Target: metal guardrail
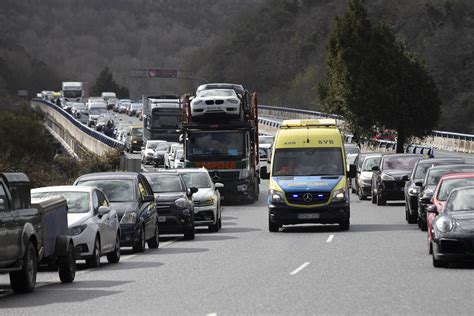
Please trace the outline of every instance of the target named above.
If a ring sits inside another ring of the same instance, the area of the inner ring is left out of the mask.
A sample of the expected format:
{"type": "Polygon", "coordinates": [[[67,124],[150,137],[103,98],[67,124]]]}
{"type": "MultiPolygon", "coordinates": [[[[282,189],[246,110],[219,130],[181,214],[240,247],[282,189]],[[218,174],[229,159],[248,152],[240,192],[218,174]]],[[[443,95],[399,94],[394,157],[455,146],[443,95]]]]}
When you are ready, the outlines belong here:
{"type": "Polygon", "coordinates": [[[59,113],[68,120],[79,129],[83,132],[92,137],[96,139],[106,145],[112,148],[120,148],[124,146],[124,143],[116,140],[116,139],[107,136],[92,129],[76,120],[71,114],[67,112],[63,109],[57,106],[57,105],[45,100],[37,98],[35,98],[31,101],[42,103],[53,109],[59,113]]]}

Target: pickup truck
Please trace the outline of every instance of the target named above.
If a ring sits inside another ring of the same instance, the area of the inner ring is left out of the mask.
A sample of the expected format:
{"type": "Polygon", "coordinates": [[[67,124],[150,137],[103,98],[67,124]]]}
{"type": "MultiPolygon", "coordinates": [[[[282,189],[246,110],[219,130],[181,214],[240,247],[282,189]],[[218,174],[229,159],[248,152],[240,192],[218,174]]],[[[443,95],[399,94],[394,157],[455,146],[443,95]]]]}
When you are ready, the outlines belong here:
{"type": "Polygon", "coordinates": [[[75,251],[72,240],[68,235],[67,210],[67,201],[62,197],[56,197],[49,199],[31,201],[30,190],[30,181],[24,173],[0,173],[0,274],[9,273],[11,287],[15,293],[24,293],[31,292],[35,289],[37,269],[39,264],[45,264],[58,267],[60,280],[64,283],[68,283],[74,281],[76,268],[75,257],[75,251]]]}

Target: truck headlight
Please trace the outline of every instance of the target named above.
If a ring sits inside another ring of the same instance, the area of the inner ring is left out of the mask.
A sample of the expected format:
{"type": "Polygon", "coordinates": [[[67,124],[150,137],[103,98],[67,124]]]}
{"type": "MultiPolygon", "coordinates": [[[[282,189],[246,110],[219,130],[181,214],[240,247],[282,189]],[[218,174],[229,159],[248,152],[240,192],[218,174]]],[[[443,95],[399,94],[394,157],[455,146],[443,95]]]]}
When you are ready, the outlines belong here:
{"type": "Polygon", "coordinates": [[[333,192],[332,199],[333,202],[345,201],[345,195],[346,191],[343,187],[342,189],[339,189],[333,192]]]}
{"type": "Polygon", "coordinates": [[[87,225],[85,224],[77,226],[76,226],[69,228],[68,229],[69,235],[71,236],[75,236],[81,234],[87,227],[87,225]]]}
{"type": "Polygon", "coordinates": [[[275,190],[269,190],[269,198],[270,202],[278,203],[282,203],[285,200],[283,192],[282,192],[275,190]]]}
{"type": "Polygon", "coordinates": [[[175,201],[175,205],[181,208],[185,208],[187,206],[187,202],[184,198],[180,198],[176,200],[175,201]]]}
{"type": "Polygon", "coordinates": [[[452,219],[448,217],[443,216],[443,217],[438,218],[438,220],[436,220],[436,228],[440,231],[444,233],[450,232],[454,227],[454,223],[452,219]]]}
{"type": "Polygon", "coordinates": [[[135,224],[136,222],[137,216],[135,212],[127,212],[127,214],[126,212],[122,218],[121,223],[122,224],[135,224]]]}
{"type": "Polygon", "coordinates": [[[395,180],[394,177],[391,176],[387,174],[382,174],[381,179],[385,181],[393,181],[395,180]]]}

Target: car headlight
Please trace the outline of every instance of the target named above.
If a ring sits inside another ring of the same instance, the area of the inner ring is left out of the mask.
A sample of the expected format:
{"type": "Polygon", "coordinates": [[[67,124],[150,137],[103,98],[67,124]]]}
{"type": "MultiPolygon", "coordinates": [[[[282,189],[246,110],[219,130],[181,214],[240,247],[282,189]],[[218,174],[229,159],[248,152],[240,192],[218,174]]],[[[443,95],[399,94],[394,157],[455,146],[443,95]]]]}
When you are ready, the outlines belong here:
{"type": "Polygon", "coordinates": [[[135,143],[133,144],[137,143],[137,140],[133,140],[132,143],[135,143]]]}
{"type": "Polygon", "coordinates": [[[71,236],[75,236],[81,234],[87,227],[87,225],[85,224],[77,226],[76,226],[69,228],[68,229],[69,235],[71,236]]]}
{"type": "Polygon", "coordinates": [[[121,223],[122,224],[135,224],[136,222],[137,216],[135,212],[127,212],[127,214],[126,212],[122,218],[121,223]]]}
{"type": "Polygon", "coordinates": [[[445,233],[449,232],[454,229],[454,224],[453,220],[448,217],[447,217],[444,216],[437,219],[435,224],[437,229],[442,232],[445,233]]]}
{"type": "Polygon", "coordinates": [[[175,200],[175,205],[181,208],[183,208],[187,206],[187,202],[186,199],[182,198],[178,198],[180,199],[175,200]]]}
{"type": "Polygon", "coordinates": [[[333,202],[344,201],[345,201],[345,195],[346,191],[343,187],[342,189],[339,189],[333,192],[332,199],[333,202]]]}
{"type": "Polygon", "coordinates": [[[387,174],[382,174],[381,179],[385,181],[394,181],[395,179],[395,178],[387,174]]]}
{"type": "Polygon", "coordinates": [[[269,190],[269,198],[270,202],[278,203],[282,203],[285,200],[283,192],[282,192],[275,190],[269,190]]]}
{"type": "Polygon", "coordinates": [[[241,101],[234,99],[233,99],[226,100],[230,103],[237,104],[241,101]]]}
{"type": "Polygon", "coordinates": [[[209,199],[201,200],[200,202],[200,206],[212,206],[214,203],[214,198],[212,197],[207,198],[209,199]]]}
{"type": "Polygon", "coordinates": [[[411,195],[418,195],[420,191],[420,188],[418,187],[411,187],[410,189],[409,187],[408,193],[411,195]]]}

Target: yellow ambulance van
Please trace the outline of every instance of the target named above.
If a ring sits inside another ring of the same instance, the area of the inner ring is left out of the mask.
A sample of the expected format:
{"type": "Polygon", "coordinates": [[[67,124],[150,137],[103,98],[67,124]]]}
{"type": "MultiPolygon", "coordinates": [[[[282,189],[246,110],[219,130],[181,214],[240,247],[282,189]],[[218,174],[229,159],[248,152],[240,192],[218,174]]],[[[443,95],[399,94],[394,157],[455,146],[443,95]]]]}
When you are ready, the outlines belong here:
{"type": "Polygon", "coordinates": [[[301,120],[286,120],[282,122],[275,138],[269,174],[263,167],[261,171],[261,178],[270,178],[268,199],[269,215],[269,232],[276,232],[284,225],[290,225],[308,223],[339,224],[341,230],[348,230],[350,223],[350,194],[348,188],[348,178],[355,176],[355,166],[351,166],[350,170],[346,170],[346,161],[343,134],[338,130],[335,120],[331,119],[309,120],[303,119],[301,120]]]}

